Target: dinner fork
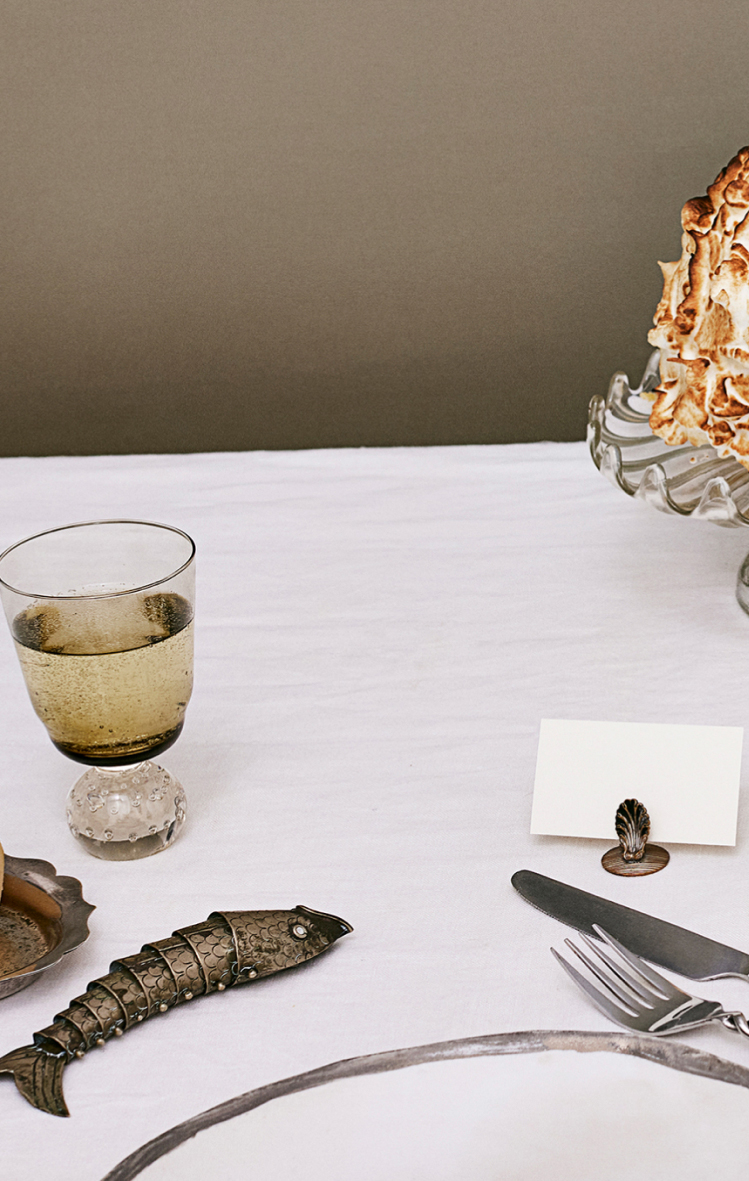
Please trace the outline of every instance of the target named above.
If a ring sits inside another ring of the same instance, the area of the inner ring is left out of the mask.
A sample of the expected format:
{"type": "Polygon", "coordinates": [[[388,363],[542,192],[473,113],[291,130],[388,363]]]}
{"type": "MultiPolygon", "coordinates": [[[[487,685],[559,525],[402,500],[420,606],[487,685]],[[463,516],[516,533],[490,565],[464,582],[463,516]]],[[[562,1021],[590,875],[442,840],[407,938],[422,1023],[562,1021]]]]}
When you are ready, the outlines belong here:
{"type": "Polygon", "coordinates": [[[633,1030],[661,1036],[695,1028],[713,1021],[719,1021],[728,1028],[749,1037],[749,1023],[743,1013],[725,1011],[719,1003],[692,996],[678,988],[594,923],[593,929],[615,955],[581,933],[581,938],[593,956],[588,956],[568,938],[564,943],[585,965],[602,986],[598,987],[579,972],[552,947],[551,952],[564,969],[600,1010],[618,1024],[633,1030]]]}

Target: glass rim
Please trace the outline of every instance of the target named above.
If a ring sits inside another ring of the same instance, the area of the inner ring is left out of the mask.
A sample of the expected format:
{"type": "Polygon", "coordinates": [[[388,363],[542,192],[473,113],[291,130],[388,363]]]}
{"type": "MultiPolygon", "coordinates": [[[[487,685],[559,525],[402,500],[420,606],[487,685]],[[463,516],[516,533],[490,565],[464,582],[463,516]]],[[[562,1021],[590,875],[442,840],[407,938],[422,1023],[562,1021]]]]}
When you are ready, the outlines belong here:
{"type": "Polygon", "coordinates": [[[51,600],[71,600],[102,599],[126,596],[157,586],[176,577],[184,571],[195,558],[196,548],[194,540],[183,530],[178,527],[162,523],[131,518],[106,518],[71,523],[43,530],[36,534],[30,535],[8,546],[0,555],[0,566],[8,554],[31,541],[56,533],[71,529],[79,529],[101,525],[140,525],[156,529],[162,529],[181,536],[189,543],[190,551],[188,558],[173,571],[159,578],[125,590],[105,592],[98,594],[81,594],[69,595],[47,594],[21,589],[10,584],[0,574],[0,585],[15,594],[29,598],[51,600]]]}

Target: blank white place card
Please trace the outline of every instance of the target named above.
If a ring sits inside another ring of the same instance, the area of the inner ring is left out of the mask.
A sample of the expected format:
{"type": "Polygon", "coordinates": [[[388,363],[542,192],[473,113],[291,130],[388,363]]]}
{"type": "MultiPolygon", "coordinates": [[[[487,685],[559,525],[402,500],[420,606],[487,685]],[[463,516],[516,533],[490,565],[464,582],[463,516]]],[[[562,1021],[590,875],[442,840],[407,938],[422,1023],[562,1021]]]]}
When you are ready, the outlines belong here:
{"type": "Polygon", "coordinates": [[[616,839],[614,820],[617,807],[624,799],[635,798],[645,805],[651,820],[651,841],[734,846],[736,840],[743,731],[742,727],[556,720],[541,720],[530,830],[531,834],[616,839]]]}

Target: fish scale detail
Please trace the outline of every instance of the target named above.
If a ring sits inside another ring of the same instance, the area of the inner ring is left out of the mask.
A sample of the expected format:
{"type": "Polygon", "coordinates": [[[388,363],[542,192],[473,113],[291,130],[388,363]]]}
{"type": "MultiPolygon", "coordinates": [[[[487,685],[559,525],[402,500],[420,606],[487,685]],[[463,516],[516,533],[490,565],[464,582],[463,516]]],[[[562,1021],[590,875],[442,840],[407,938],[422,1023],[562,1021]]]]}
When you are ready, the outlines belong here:
{"type": "Polygon", "coordinates": [[[145,945],[138,953],[112,962],[109,973],[89,984],[86,991],[55,1017],[51,1025],[34,1034],[34,1042],[0,1057],[0,1074],[12,1074],[19,1092],[36,1108],[58,1116],[69,1115],[62,1092],[62,1074],[67,1063],[149,1018],[207,993],[219,992],[296,966],[317,956],[353,928],[343,919],[299,905],[292,910],[213,912],[205,921],[176,930],[170,937],[145,945]]]}

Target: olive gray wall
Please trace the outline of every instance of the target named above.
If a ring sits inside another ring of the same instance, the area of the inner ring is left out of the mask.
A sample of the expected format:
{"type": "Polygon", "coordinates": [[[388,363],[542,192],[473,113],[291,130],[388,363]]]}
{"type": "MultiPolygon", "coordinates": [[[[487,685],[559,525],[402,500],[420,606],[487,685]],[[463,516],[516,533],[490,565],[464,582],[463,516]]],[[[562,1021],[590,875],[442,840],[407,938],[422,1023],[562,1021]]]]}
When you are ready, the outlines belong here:
{"type": "Polygon", "coordinates": [[[645,338],[661,288],[656,259],[679,256],[679,211],[749,139],[748,7],[743,2],[673,0],[118,0],[0,0],[3,165],[0,174],[3,268],[0,454],[94,453],[582,439],[587,402],[619,367],[637,377],[650,351],[645,338]]]}

